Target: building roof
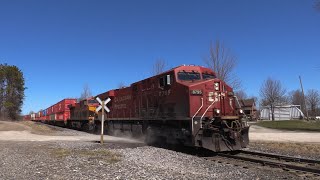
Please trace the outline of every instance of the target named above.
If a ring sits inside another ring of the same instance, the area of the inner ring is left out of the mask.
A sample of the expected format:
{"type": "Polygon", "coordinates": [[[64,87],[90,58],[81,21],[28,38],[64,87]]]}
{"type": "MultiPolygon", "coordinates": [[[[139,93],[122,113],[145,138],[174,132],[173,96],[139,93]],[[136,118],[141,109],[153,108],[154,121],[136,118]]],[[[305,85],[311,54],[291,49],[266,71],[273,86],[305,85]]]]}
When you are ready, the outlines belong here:
{"type": "Polygon", "coordinates": [[[255,106],[255,102],[253,98],[251,99],[243,99],[239,100],[239,102],[242,107],[250,107],[255,106]]]}

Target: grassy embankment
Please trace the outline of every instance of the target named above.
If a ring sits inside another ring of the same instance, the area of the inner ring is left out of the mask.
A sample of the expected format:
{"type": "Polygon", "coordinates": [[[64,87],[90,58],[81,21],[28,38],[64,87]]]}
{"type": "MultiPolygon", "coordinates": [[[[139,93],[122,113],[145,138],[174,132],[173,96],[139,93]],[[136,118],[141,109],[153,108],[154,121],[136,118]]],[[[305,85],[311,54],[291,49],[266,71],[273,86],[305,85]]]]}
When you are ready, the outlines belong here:
{"type": "Polygon", "coordinates": [[[256,125],[268,128],[276,129],[291,130],[296,131],[294,130],[303,131],[311,131],[320,132],[320,123],[318,120],[317,122],[313,121],[294,120],[289,120],[287,121],[262,121],[257,123],[256,125]]]}

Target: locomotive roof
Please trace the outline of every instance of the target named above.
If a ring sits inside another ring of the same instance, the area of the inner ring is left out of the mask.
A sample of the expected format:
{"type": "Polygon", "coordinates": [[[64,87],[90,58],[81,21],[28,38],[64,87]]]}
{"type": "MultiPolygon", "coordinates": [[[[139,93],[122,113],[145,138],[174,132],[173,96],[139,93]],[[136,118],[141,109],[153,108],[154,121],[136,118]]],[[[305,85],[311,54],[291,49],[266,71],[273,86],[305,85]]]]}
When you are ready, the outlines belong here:
{"type": "MultiPolygon", "coordinates": [[[[129,88],[129,87],[142,81],[144,81],[154,77],[161,76],[166,74],[171,71],[178,69],[184,70],[182,69],[189,70],[198,69],[200,71],[210,71],[215,74],[212,70],[206,67],[201,66],[197,65],[182,65],[175,67],[163,72],[159,74],[155,75],[149,77],[135,82],[130,84],[130,86],[124,88],[129,88]]],[[[111,96],[115,93],[113,92],[120,89],[112,89],[97,95],[94,97],[105,97],[111,95],[111,96]]]]}

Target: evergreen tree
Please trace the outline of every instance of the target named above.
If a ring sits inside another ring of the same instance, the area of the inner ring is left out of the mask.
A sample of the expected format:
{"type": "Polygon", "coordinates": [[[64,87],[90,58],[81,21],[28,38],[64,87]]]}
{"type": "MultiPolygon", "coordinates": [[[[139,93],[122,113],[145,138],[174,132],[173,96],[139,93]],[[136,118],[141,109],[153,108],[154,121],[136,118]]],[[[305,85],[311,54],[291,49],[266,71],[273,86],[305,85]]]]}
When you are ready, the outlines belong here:
{"type": "Polygon", "coordinates": [[[5,64],[0,64],[0,117],[2,117],[9,118],[13,120],[17,120],[18,119],[21,112],[21,109],[25,95],[24,94],[25,87],[23,74],[22,72],[18,67],[5,64]]]}

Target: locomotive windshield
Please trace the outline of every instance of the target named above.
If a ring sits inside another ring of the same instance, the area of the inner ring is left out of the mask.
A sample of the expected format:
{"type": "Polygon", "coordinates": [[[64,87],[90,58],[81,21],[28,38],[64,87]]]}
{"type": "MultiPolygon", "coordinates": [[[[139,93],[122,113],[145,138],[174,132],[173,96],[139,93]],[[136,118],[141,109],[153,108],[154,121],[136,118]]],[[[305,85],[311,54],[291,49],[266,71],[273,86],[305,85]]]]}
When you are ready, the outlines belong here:
{"type": "Polygon", "coordinates": [[[203,72],[202,77],[204,80],[209,79],[214,79],[217,77],[213,74],[208,74],[204,73],[203,72]]]}
{"type": "Polygon", "coordinates": [[[91,104],[98,103],[96,100],[89,100],[90,105],[91,104]]]}
{"type": "Polygon", "coordinates": [[[188,81],[199,80],[201,79],[200,74],[201,73],[191,72],[178,72],[178,79],[184,81],[188,81]]]}

